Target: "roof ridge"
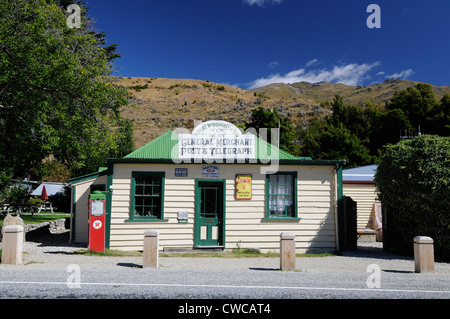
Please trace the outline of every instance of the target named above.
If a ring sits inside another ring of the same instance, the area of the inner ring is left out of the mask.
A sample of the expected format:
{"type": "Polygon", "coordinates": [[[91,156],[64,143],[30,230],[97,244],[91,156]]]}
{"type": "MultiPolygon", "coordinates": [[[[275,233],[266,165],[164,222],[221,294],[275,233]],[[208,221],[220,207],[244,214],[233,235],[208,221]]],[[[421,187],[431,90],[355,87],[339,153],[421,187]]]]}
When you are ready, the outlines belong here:
{"type": "MultiPolygon", "coordinates": [[[[143,146],[123,157],[123,159],[143,159],[141,160],[150,159],[166,159],[164,160],[172,159],[172,150],[178,143],[178,133],[172,130],[168,130],[168,131],[157,137],[143,146]]],[[[274,145],[255,135],[256,141],[256,155],[257,159],[280,159],[297,160],[298,158],[290,153],[274,145]]]]}

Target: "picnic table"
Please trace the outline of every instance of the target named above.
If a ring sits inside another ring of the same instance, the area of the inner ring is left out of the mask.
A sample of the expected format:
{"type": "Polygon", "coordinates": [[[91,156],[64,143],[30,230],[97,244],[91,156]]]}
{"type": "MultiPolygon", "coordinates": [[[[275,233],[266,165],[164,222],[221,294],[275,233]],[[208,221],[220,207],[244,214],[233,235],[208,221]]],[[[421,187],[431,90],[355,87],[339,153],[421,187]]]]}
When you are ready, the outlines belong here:
{"type": "Polygon", "coordinates": [[[2,213],[4,218],[8,213],[12,212],[16,212],[19,216],[22,213],[27,212],[31,212],[34,217],[34,213],[39,213],[42,211],[50,211],[52,214],[54,211],[54,207],[53,207],[51,202],[43,201],[45,202],[38,202],[38,205],[26,204],[1,204],[1,208],[0,213],[2,213]]]}
{"type": "Polygon", "coordinates": [[[11,209],[10,204],[1,204],[0,214],[1,213],[2,213],[4,217],[11,211],[12,211],[12,207],[11,209]]]}
{"type": "Polygon", "coordinates": [[[47,211],[51,211],[51,213],[53,213],[53,209],[52,204],[51,202],[44,201],[46,202],[39,202],[38,212],[39,214],[42,210],[47,211]]]}

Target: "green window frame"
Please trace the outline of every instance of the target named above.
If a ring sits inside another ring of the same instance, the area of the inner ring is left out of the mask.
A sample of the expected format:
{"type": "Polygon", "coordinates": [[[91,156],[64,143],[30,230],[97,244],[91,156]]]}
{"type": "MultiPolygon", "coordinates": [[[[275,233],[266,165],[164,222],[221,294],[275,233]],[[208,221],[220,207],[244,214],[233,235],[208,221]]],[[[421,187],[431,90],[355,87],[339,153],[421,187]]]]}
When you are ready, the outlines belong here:
{"type": "Polygon", "coordinates": [[[130,220],[164,220],[164,199],[165,177],[165,172],[132,172],[130,215],[130,220]]]}
{"type": "Polygon", "coordinates": [[[297,172],[276,172],[278,173],[266,175],[266,219],[274,220],[289,219],[298,219],[297,190],[297,172]]]}

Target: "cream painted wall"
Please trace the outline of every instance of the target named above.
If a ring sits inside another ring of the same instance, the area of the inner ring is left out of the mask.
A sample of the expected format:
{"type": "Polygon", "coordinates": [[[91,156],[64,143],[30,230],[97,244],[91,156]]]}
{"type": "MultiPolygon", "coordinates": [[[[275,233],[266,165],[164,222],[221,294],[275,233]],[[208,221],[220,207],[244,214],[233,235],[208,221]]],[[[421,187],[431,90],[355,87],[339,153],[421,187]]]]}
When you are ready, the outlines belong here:
{"type": "Polygon", "coordinates": [[[357,228],[366,228],[367,226],[372,208],[377,198],[376,188],[374,184],[350,183],[343,183],[343,194],[350,197],[357,202],[357,228]]]}
{"type": "MultiPolygon", "coordinates": [[[[278,250],[280,232],[293,232],[296,236],[297,253],[312,251],[328,251],[336,249],[336,222],[335,218],[336,208],[336,173],[333,166],[281,166],[279,171],[297,171],[298,216],[302,220],[288,221],[270,221],[262,220],[265,216],[265,175],[260,173],[260,165],[245,165],[219,164],[219,179],[226,179],[226,195],[225,248],[257,248],[263,251],[278,250]],[[237,173],[252,174],[253,197],[249,200],[235,200],[234,195],[234,178],[237,173]]],[[[193,248],[194,241],[195,179],[202,178],[202,165],[195,165],[129,164],[115,164],[114,168],[111,223],[110,248],[125,250],[142,250],[144,230],[149,229],[158,229],[160,233],[160,248],[169,247],[180,247],[193,248]],[[131,186],[131,175],[133,171],[146,171],[165,172],[164,218],[168,221],[126,221],[129,217],[131,186]],[[188,177],[174,177],[174,167],[188,167],[188,177]],[[187,211],[189,216],[188,223],[178,223],[176,214],[180,211],[187,211]]]]}

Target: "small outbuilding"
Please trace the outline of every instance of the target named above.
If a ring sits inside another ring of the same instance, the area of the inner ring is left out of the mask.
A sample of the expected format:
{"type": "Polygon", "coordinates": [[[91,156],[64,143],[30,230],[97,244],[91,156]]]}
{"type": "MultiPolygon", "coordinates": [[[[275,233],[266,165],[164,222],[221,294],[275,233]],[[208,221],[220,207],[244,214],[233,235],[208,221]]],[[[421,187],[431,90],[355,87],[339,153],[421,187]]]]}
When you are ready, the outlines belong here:
{"type": "Polygon", "coordinates": [[[315,160],[308,158],[299,158],[282,150],[251,133],[244,133],[233,124],[223,121],[210,121],[199,124],[193,131],[169,131],[121,159],[108,159],[105,167],[96,172],[69,180],[72,191],[72,212],[71,241],[81,243],[89,243],[89,229],[88,198],[93,191],[100,190],[106,193],[105,247],[113,249],[126,250],[143,250],[144,230],[156,228],[159,232],[159,246],[161,250],[214,248],[219,249],[250,248],[268,251],[279,249],[280,233],[290,232],[295,234],[297,253],[331,251],[339,250],[339,244],[342,234],[339,229],[342,213],[341,200],[343,195],[342,174],[343,161],[315,160]]]}
{"type": "Polygon", "coordinates": [[[360,237],[375,238],[375,233],[381,226],[381,207],[378,201],[378,196],[375,185],[374,178],[377,169],[377,165],[368,165],[359,167],[343,170],[343,193],[344,195],[352,198],[357,204],[357,223],[358,233],[360,237]]]}

